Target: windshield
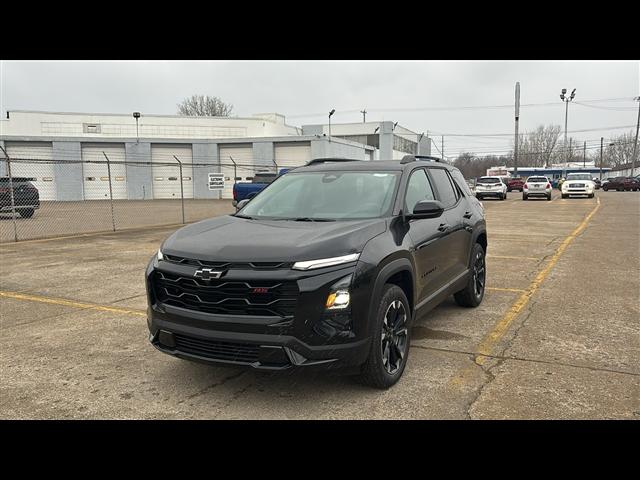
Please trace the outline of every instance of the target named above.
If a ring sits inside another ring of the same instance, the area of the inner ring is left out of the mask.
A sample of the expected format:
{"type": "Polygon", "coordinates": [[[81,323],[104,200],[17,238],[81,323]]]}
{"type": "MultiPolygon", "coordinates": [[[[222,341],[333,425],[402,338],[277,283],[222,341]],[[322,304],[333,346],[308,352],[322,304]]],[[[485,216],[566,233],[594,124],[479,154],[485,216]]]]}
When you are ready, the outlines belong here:
{"type": "Polygon", "coordinates": [[[271,184],[241,210],[238,215],[261,219],[294,220],[308,221],[319,220],[346,220],[382,217],[390,213],[400,172],[357,172],[340,171],[330,172],[288,173],[271,184]]]}
{"type": "Polygon", "coordinates": [[[478,183],[489,184],[496,184],[501,183],[500,180],[501,179],[488,177],[489,178],[480,178],[478,181],[478,183]]]}
{"type": "Polygon", "coordinates": [[[578,174],[568,174],[567,176],[567,180],[592,180],[591,175],[586,173],[580,173],[578,174]]]}
{"type": "Polygon", "coordinates": [[[546,182],[549,180],[545,177],[529,177],[527,181],[528,182],[546,182]]]}

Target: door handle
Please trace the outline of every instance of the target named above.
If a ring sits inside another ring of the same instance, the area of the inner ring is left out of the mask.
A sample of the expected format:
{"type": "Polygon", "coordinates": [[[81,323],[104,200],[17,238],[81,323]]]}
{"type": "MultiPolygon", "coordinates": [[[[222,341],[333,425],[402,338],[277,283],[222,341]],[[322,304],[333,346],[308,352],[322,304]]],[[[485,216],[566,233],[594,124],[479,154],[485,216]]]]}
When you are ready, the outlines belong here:
{"type": "Polygon", "coordinates": [[[443,223],[439,225],[438,230],[438,231],[442,232],[446,232],[449,228],[449,225],[444,223],[443,223]]]}
{"type": "Polygon", "coordinates": [[[470,219],[472,217],[472,213],[468,211],[464,213],[463,218],[468,219],[470,219]]]}

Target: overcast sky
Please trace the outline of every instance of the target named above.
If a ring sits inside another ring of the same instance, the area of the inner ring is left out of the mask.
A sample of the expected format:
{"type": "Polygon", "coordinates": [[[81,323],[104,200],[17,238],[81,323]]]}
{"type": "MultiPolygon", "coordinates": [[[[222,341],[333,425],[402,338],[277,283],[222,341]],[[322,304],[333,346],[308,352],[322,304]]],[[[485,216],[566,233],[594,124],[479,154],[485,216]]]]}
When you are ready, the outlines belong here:
{"type": "MultiPolygon", "coordinates": [[[[334,123],[362,121],[361,109],[367,108],[367,121],[391,120],[416,132],[431,131],[434,135],[511,133],[514,129],[514,108],[491,108],[440,110],[434,108],[501,106],[513,104],[515,82],[521,82],[521,103],[552,104],[521,108],[520,132],[532,129],[541,124],[558,124],[564,128],[564,106],[559,97],[561,88],[577,89],[575,100],[569,107],[569,131],[630,125],[628,129],[610,129],[572,134],[582,141],[598,142],[601,135],[606,137],[635,129],[638,105],[631,98],[640,95],[640,61],[600,61],[526,61],[396,61],[199,61],[0,61],[0,107],[4,119],[7,110],[32,110],[101,113],[120,113],[175,114],[177,102],[194,93],[214,95],[234,105],[234,115],[241,116],[262,112],[277,112],[285,115],[290,125],[325,123],[328,111],[335,107],[334,123]],[[574,102],[588,102],[588,107],[574,102]]],[[[447,156],[466,150],[480,153],[510,149],[512,137],[465,137],[445,136],[445,152],[447,156]]],[[[439,147],[442,139],[434,137],[439,147]]]]}

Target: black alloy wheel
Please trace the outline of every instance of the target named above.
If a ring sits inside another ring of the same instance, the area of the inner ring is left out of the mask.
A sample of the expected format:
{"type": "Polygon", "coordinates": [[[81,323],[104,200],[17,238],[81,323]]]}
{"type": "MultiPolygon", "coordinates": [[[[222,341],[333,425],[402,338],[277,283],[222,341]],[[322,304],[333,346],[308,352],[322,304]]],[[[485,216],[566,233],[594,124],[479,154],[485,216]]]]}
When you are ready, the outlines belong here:
{"type": "Polygon", "coordinates": [[[404,305],[400,300],[395,300],[389,306],[384,317],[381,335],[381,340],[380,344],[382,356],[382,363],[387,373],[393,375],[398,371],[406,354],[408,343],[408,333],[407,322],[408,316],[404,305]]]}

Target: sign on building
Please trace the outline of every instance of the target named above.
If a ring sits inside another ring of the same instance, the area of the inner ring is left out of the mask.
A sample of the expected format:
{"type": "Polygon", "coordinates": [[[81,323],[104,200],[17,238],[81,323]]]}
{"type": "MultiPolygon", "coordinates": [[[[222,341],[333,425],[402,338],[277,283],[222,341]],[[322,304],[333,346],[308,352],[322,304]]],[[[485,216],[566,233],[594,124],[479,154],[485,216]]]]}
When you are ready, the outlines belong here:
{"type": "Polygon", "coordinates": [[[225,185],[224,177],[222,173],[209,173],[208,178],[209,190],[223,190],[225,185]]]}

